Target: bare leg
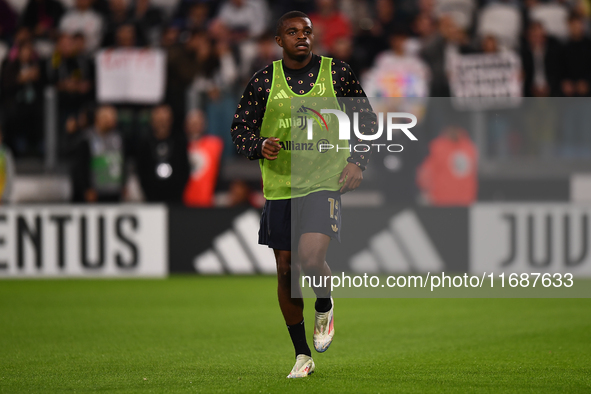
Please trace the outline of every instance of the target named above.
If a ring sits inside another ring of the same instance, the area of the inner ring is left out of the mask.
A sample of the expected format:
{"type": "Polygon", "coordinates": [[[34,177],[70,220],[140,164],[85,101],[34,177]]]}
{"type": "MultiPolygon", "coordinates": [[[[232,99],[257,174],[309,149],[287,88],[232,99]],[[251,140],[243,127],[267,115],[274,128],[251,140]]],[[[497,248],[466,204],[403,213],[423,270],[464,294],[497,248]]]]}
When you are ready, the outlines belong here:
{"type": "Polygon", "coordinates": [[[274,250],[277,264],[278,282],[278,296],[280,307],[286,323],[294,347],[296,358],[300,355],[311,356],[311,352],[308,346],[306,339],[303,315],[303,311],[304,305],[300,287],[297,282],[299,277],[299,266],[294,255],[293,264],[291,251],[274,250]],[[292,288],[294,293],[292,295],[292,288]]]}
{"type": "Polygon", "coordinates": [[[298,248],[299,261],[304,272],[307,276],[316,277],[316,284],[322,283],[322,286],[314,286],[314,292],[318,298],[325,298],[329,296],[330,292],[330,281],[331,271],[325,260],[328,248],[331,238],[327,235],[320,233],[304,233],[300,238],[298,248]]]}
{"type": "Polygon", "coordinates": [[[301,236],[298,248],[299,260],[306,275],[311,277],[312,286],[317,298],[315,304],[314,341],[314,347],[318,352],[322,352],[326,351],[332,342],[334,334],[333,316],[332,311],[333,306],[330,289],[331,289],[331,271],[325,260],[327,251],[331,238],[327,235],[319,233],[306,233],[301,236]]]}
{"type": "Polygon", "coordinates": [[[296,263],[292,264],[292,251],[274,250],[277,266],[278,290],[278,298],[281,310],[287,325],[290,326],[300,323],[303,319],[303,311],[304,305],[300,288],[297,283],[300,272],[299,265],[296,263]],[[294,293],[292,298],[292,288],[294,293]]]}

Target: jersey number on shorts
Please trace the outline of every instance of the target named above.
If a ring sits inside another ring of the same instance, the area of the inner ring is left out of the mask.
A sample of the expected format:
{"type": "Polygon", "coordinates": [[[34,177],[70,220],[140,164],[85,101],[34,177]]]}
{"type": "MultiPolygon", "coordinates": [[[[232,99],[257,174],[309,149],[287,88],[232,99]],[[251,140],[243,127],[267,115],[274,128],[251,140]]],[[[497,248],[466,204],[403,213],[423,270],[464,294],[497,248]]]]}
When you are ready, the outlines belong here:
{"type": "Polygon", "coordinates": [[[328,198],[328,202],[330,203],[330,218],[333,219],[338,219],[339,204],[338,200],[336,200],[333,198],[328,198]]]}
{"type": "MultiPolygon", "coordinates": [[[[331,219],[335,219],[338,224],[339,205],[339,201],[334,199],[335,198],[328,198],[328,201],[330,205],[330,217],[331,219]]],[[[333,224],[332,223],[331,228],[335,233],[338,232],[338,228],[337,224],[333,224]]]]}

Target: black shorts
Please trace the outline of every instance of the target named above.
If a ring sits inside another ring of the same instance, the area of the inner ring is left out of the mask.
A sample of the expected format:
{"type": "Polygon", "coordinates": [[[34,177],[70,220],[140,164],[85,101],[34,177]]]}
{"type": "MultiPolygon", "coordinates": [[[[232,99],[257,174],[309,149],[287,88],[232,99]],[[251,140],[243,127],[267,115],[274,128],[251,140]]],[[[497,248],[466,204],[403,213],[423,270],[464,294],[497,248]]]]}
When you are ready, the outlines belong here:
{"type": "Polygon", "coordinates": [[[341,208],[341,193],[337,191],[318,191],[303,197],[281,200],[267,200],[261,217],[259,235],[259,244],[267,245],[271,248],[281,250],[292,250],[292,245],[297,245],[302,234],[307,233],[320,233],[325,234],[340,242],[341,218],[340,212],[341,208]]]}

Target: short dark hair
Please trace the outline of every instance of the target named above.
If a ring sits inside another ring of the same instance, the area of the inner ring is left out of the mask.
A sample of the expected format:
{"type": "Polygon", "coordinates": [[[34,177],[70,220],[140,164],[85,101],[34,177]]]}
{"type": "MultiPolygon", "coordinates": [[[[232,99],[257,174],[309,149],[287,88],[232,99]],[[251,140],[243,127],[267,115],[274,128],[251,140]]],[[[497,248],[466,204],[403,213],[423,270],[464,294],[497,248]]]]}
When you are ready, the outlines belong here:
{"type": "Polygon", "coordinates": [[[306,13],[299,11],[290,11],[281,16],[277,22],[276,29],[276,36],[279,36],[285,22],[286,21],[290,19],[297,18],[303,18],[310,19],[306,13]]]}

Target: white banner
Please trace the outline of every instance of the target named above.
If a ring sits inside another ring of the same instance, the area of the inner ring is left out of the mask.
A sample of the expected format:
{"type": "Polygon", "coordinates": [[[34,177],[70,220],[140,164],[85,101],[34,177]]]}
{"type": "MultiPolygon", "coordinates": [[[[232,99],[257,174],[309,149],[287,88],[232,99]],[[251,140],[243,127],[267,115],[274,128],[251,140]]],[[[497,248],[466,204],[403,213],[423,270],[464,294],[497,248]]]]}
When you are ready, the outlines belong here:
{"type": "Polygon", "coordinates": [[[470,231],[470,270],[472,274],[493,273],[571,273],[576,276],[591,276],[591,246],[590,231],[591,205],[559,204],[477,204],[470,209],[469,227],[470,231]]]}
{"type": "Polygon", "coordinates": [[[511,51],[503,51],[495,54],[476,54],[466,55],[454,54],[449,57],[450,85],[453,98],[452,103],[460,109],[485,109],[514,107],[520,104],[522,95],[521,74],[521,62],[517,54],[511,51]]]}
{"type": "Polygon", "coordinates": [[[71,276],[84,277],[104,276],[108,277],[121,276],[139,276],[162,277],[168,274],[168,231],[166,206],[135,206],[131,205],[95,206],[79,206],[18,206],[0,209],[0,277],[56,277],[71,276]]]}
{"type": "Polygon", "coordinates": [[[165,52],[159,49],[108,49],[100,51],[96,56],[97,74],[97,98],[99,102],[119,102],[155,104],[163,99],[165,90],[166,56],[165,52]]]}

